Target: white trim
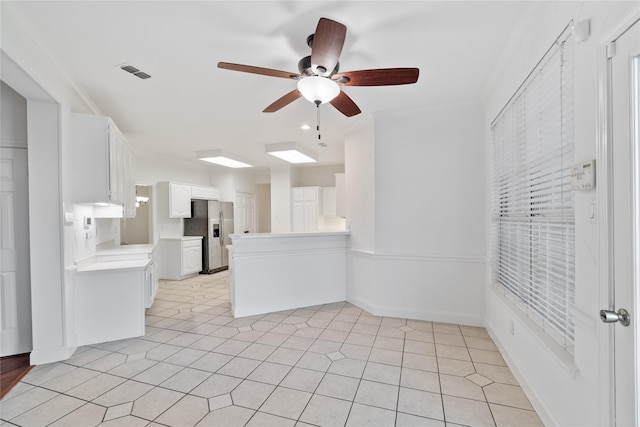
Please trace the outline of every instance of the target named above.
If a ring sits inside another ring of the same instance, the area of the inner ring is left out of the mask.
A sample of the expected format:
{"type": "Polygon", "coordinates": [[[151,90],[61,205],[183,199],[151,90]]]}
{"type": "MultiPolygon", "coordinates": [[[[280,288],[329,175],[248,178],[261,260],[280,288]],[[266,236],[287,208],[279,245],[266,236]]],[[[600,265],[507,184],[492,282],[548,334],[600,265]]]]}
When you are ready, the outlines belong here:
{"type": "Polygon", "coordinates": [[[34,349],[30,354],[30,365],[38,365],[51,363],[69,359],[75,351],[76,351],[77,347],[57,346],[57,347],[34,349]]]}
{"type": "Polygon", "coordinates": [[[456,256],[440,254],[422,255],[415,255],[392,253],[376,252],[364,250],[352,249],[348,249],[348,253],[351,255],[374,259],[387,260],[397,260],[421,262],[428,262],[441,263],[445,262],[450,263],[461,263],[484,264],[488,263],[488,258],[484,256],[456,256]]]}
{"type": "Polygon", "coordinates": [[[520,370],[511,357],[509,353],[502,344],[497,335],[490,327],[486,327],[488,333],[498,349],[505,362],[520,385],[541,420],[545,426],[557,426],[561,425],[552,417],[553,413],[543,399],[541,399],[535,389],[529,386],[530,383],[525,375],[520,370]]]}
{"type": "MultiPolygon", "coordinates": [[[[599,299],[601,308],[613,308],[613,244],[612,240],[613,232],[612,225],[613,212],[611,197],[613,193],[611,142],[611,89],[610,60],[607,47],[631,27],[640,17],[640,5],[636,5],[630,13],[600,40],[598,47],[597,72],[598,98],[597,141],[597,155],[596,160],[599,169],[597,190],[598,198],[599,236],[601,250],[599,260],[600,269],[599,280],[600,284],[599,299]]],[[[615,425],[615,369],[613,353],[614,345],[614,331],[607,324],[599,323],[598,332],[598,352],[600,371],[598,375],[599,381],[599,401],[601,405],[599,425],[615,425]]],[[[635,312],[637,313],[640,308],[636,302],[635,312]]],[[[640,380],[636,377],[636,388],[640,380]]]]}
{"type": "Polygon", "coordinates": [[[2,139],[4,140],[0,140],[0,147],[5,148],[27,149],[28,148],[28,144],[26,140],[16,140],[2,139]]]}

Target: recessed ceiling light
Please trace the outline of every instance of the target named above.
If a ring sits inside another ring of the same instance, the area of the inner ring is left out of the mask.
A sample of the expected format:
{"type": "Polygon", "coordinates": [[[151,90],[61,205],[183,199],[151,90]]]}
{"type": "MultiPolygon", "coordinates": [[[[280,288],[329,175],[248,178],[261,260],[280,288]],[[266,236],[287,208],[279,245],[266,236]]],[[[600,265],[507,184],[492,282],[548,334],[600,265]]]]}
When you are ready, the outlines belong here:
{"type": "Polygon", "coordinates": [[[303,124],[299,127],[303,130],[308,130],[310,129],[310,125],[306,124],[303,124]]]}
{"type": "Polygon", "coordinates": [[[269,144],[265,147],[267,153],[293,164],[318,162],[315,155],[302,149],[295,143],[279,143],[277,144],[269,144]]]}
{"type": "Polygon", "coordinates": [[[234,155],[230,155],[222,150],[209,150],[211,151],[198,152],[196,157],[200,160],[219,165],[231,168],[243,168],[254,167],[249,164],[239,160],[234,155]]]}

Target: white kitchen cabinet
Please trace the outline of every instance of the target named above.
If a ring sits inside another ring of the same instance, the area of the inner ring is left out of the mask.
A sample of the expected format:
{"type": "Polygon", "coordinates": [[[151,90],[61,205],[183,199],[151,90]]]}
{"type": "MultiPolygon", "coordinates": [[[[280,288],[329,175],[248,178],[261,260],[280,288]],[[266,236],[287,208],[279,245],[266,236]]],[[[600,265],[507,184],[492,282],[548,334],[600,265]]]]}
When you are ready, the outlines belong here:
{"type": "Polygon", "coordinates": [[[73,202],[78,203],[104,203],[120,205],[131,215],[131,205],[135,210],[135,191],[133,155],[132,151],[123,135],[112,120],[107,117],[83,114],[72,114],[72,131],[71,144],[73,179],[73,202]]]}
{"type": "Polygon", "coordinates": [[[319,203],[319,187],[292,187],[292,232],[312,232],[317,231],[318,227],[319,203]]]}
{"type": "Polygon", "coordinates": [[[181,280],[199,273],[202,269],[202,236],[182,236],[184,237],[162,238],[159,241],[159,259],[161,275],[161,279],[176,280],[181,280]]]}
{"type": "Polygon", "coordinates": [[[169,218],[191,218],[191,186],[186,184],[169,183],[169,218]]]}
{"type": "Polygon", "coordinates": [[[321,189],[322,199],[322,215],[325,217],[336,217],[336,207],[337,195],[335,187],[325,187],[321,189]]]}
{"type": "Polygon", "coordinates": [[[219,192],[217,188],[213,187],[195,185],[191,185],[191,199],[215,200],[219,200],[219,192]]]}
{"type": "Polygon", "coordinates": [[[335,174],[336,190],[336,216],[345,218],[347,216],[346,211],[346,196],[345,173],[339,173],[335,174]]]}

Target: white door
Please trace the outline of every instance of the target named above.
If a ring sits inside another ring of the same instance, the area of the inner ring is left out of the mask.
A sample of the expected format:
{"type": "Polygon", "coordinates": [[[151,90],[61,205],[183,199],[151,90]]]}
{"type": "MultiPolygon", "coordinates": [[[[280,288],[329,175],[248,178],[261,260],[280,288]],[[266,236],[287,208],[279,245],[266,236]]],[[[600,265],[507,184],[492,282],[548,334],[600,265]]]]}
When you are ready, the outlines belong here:
{"type": "Polygon", "coordinates": [[[615,41],[615,54],[611,60],[612,119],[613,231],[613,261],[615,310],[626,309],[630,315],[630,323],[626,327],[618,321],[614,326],[615,396],[616,426],[635,426],[639,424],[637,387],[639,378],[638,327],[638,305],[640,262],[640,142],[638,137],[640,117],[639,107],[640,61],[640,20],[615,41]]]}
{"type": "Polygon", "coordinates": [[[5,356],[30,352],[32,348],[30,281],[29,246],[28,200],[27,150],[18,148],[0,148],[0,239],[1,243],[0,270],[0,356],[5,356]]]}
{"type": "Polygon", "coordinates": [[[234,208],[235,206],[235,229],[237,234],[246,233],[255,233],[255,195],[251,193],[236,192],[234,208]]]}

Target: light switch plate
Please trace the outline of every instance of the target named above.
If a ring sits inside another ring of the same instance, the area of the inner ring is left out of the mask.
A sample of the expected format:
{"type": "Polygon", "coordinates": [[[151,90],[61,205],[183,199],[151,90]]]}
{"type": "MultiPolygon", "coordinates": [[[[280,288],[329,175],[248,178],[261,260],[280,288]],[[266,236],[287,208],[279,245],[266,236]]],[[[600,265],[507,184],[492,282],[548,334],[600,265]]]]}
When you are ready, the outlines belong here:
{"type": "Polygon", "coordinates": [[[73,225],[74,221],[74,216],[72,212],[65,212],[64,215],[64,225],[73,225]]]}

